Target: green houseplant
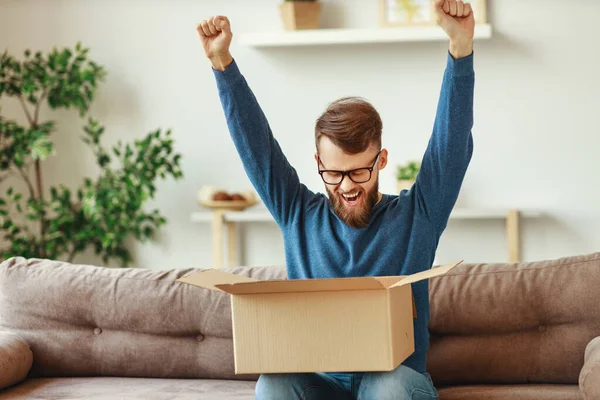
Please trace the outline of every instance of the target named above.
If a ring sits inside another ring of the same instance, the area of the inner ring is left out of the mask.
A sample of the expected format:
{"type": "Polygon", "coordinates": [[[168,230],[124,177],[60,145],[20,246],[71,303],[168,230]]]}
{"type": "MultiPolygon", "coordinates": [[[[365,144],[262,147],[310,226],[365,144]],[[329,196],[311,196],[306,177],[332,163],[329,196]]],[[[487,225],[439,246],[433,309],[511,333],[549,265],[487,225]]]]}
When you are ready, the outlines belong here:
{"type": "Polygon", "coordinates": [[[90,248],[106,262],[114,259],[123,267],[130,265],[132,258],[125,244],[127,239],[148,240],[166,220],[157,210],[147,212],[143,210],[144,203],[155,195],[157,179],[169,176],[175,179],[182,177],[180,166],[180,154],[175,153],[170,130],[164,132],[158,129],[131,143],[124,144],[120,141],[109,150],[101,144],[104,128],[97,120],[86,115],[93,100],[98,84],[107,76],[104,68],[88,58],[88,50],[78,43],[74,48],[54,49],[46,54],[25,50],[23,60],[18,60],[6,51],[0,56],[0,98],[5,96],[19,101],[27,122],[21,124],[0,114],[0,235],[4,237],[0,244],[0,255],[3,259],[13,256],[73,260],[75,256],[90,248]],[[61,184],[45,190],[41,163],[56,152],[51,138],[57,132],[57,122],[40,120],[40,110],[44,105],[53,110],[64,109],[77,111],[80,118],[84,119],[83,138],[95,158],[100,172],[95,178],[83,178],[80,186],[73,190],[61,184]],[[20,191],[11,184],[15,178],[22,181],[24,190],[20,191]]]}
{"type": "Polygon", "coordinates": [[[405,189],[410,189],[415,182],[421,166],[420,162],[412,160],[407,162],[408,163],[398,165],[396,175],[398,191],[405,189]]]}

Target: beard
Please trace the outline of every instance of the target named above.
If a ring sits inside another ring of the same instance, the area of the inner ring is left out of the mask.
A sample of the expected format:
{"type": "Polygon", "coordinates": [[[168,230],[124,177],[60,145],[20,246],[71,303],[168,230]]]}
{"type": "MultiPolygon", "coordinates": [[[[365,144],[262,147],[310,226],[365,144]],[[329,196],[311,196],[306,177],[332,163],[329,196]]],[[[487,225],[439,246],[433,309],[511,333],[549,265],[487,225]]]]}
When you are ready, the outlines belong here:
{"type": "Polygon", "coordinates": [[[373,209],[378,200],[378,180],[375,184],[367,193],[362,188],[358,189],[360,193],[359,197],[363,197],[363,204],[358,207],[348,207],[341,198],[341,194],[330,191],[329,187],[326,187],[327,192],[330,202],[335,213],[342,221],[351,227],[356,228],[362,228],[368,225],[372,214],[373,209]]]}

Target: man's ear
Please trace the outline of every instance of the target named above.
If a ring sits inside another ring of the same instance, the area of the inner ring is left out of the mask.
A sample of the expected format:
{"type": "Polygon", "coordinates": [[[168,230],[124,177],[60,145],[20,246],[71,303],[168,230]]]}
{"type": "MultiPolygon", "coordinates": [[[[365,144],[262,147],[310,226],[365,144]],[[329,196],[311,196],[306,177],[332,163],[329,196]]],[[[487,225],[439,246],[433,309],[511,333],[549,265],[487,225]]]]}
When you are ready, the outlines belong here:
{"type": "Polygon", "coordinates": [[[388,160],[388,152],[386,149],[382,149],[380,154],[379,161],[379,168],[380,170],[384,169],[387,164],[388,160]]]}
{"type": "Polygon", "coordinates": [[[317,168],[319,168],[319,160],[318,153],[315,153],[314,156],[315,160],[317,163],[317,168]]]}

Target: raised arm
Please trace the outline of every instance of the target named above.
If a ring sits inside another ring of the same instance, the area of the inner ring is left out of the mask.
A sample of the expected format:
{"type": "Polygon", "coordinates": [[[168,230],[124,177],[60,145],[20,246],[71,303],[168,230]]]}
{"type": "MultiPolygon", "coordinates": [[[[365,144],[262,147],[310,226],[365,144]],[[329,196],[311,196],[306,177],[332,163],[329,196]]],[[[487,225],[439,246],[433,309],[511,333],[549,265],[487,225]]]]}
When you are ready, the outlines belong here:
{"type": "Polygon", "coordinates": [[[450,37],[449,50],[432,135],[422,161],[421,169],[413,189],[417,203],[417,209],[426,215],[440,233],[444,230],[457,198],[473,152],[473,140],[472,136],[474,84],[473,55],[474,19],[470,5],[459,1],[437,0],[435,4],[438,23],[450,37]]]}
{"type": "Polygon", "coordinates": [[[289,163],[273,135],[268,122],[254,95],[229,51],[232,35],[229,22],[226,17],[218,16],[202,22],[196,27],[206,54],[211,63],[216,80],[219,94],[229,131],[247,174],[257,192],[279,225],[283,226],[292,220],[293,213],[297,212],[301,203],[306,200],[301,196],[309,196],[310,192],[300,182],[295,170],[289,163]]]}

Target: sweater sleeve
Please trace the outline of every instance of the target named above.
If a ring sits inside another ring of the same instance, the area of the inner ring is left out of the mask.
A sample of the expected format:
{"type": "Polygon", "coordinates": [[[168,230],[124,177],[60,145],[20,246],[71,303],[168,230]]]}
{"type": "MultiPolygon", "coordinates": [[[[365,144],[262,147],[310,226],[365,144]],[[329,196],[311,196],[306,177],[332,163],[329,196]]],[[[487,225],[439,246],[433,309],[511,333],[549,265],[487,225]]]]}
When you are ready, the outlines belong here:
{"type": "Polygon", "coordinates": [[[273,134],[266,117],[237,64],[235,60],[223,71],[213,70],[216,80],[219,95],[229,131],[246,173],[261,199],[280,227],[286,225],[293,220],[295,214],[300,208],[302,194],[310,193],[306,187],[301,183],[295,170],[289,163],[273,134]]]}
{"type": "Polygon", "coordinates": [[[413,188],[416,201],[416,209],[427,217],[439,233],[445,229],[448,220],[456,201],[473,152],[473,140],[472,136],[474,85],[473,54],[456,60],[448,53],[433,131],[423,158],[421,168],[413,188]]]}

